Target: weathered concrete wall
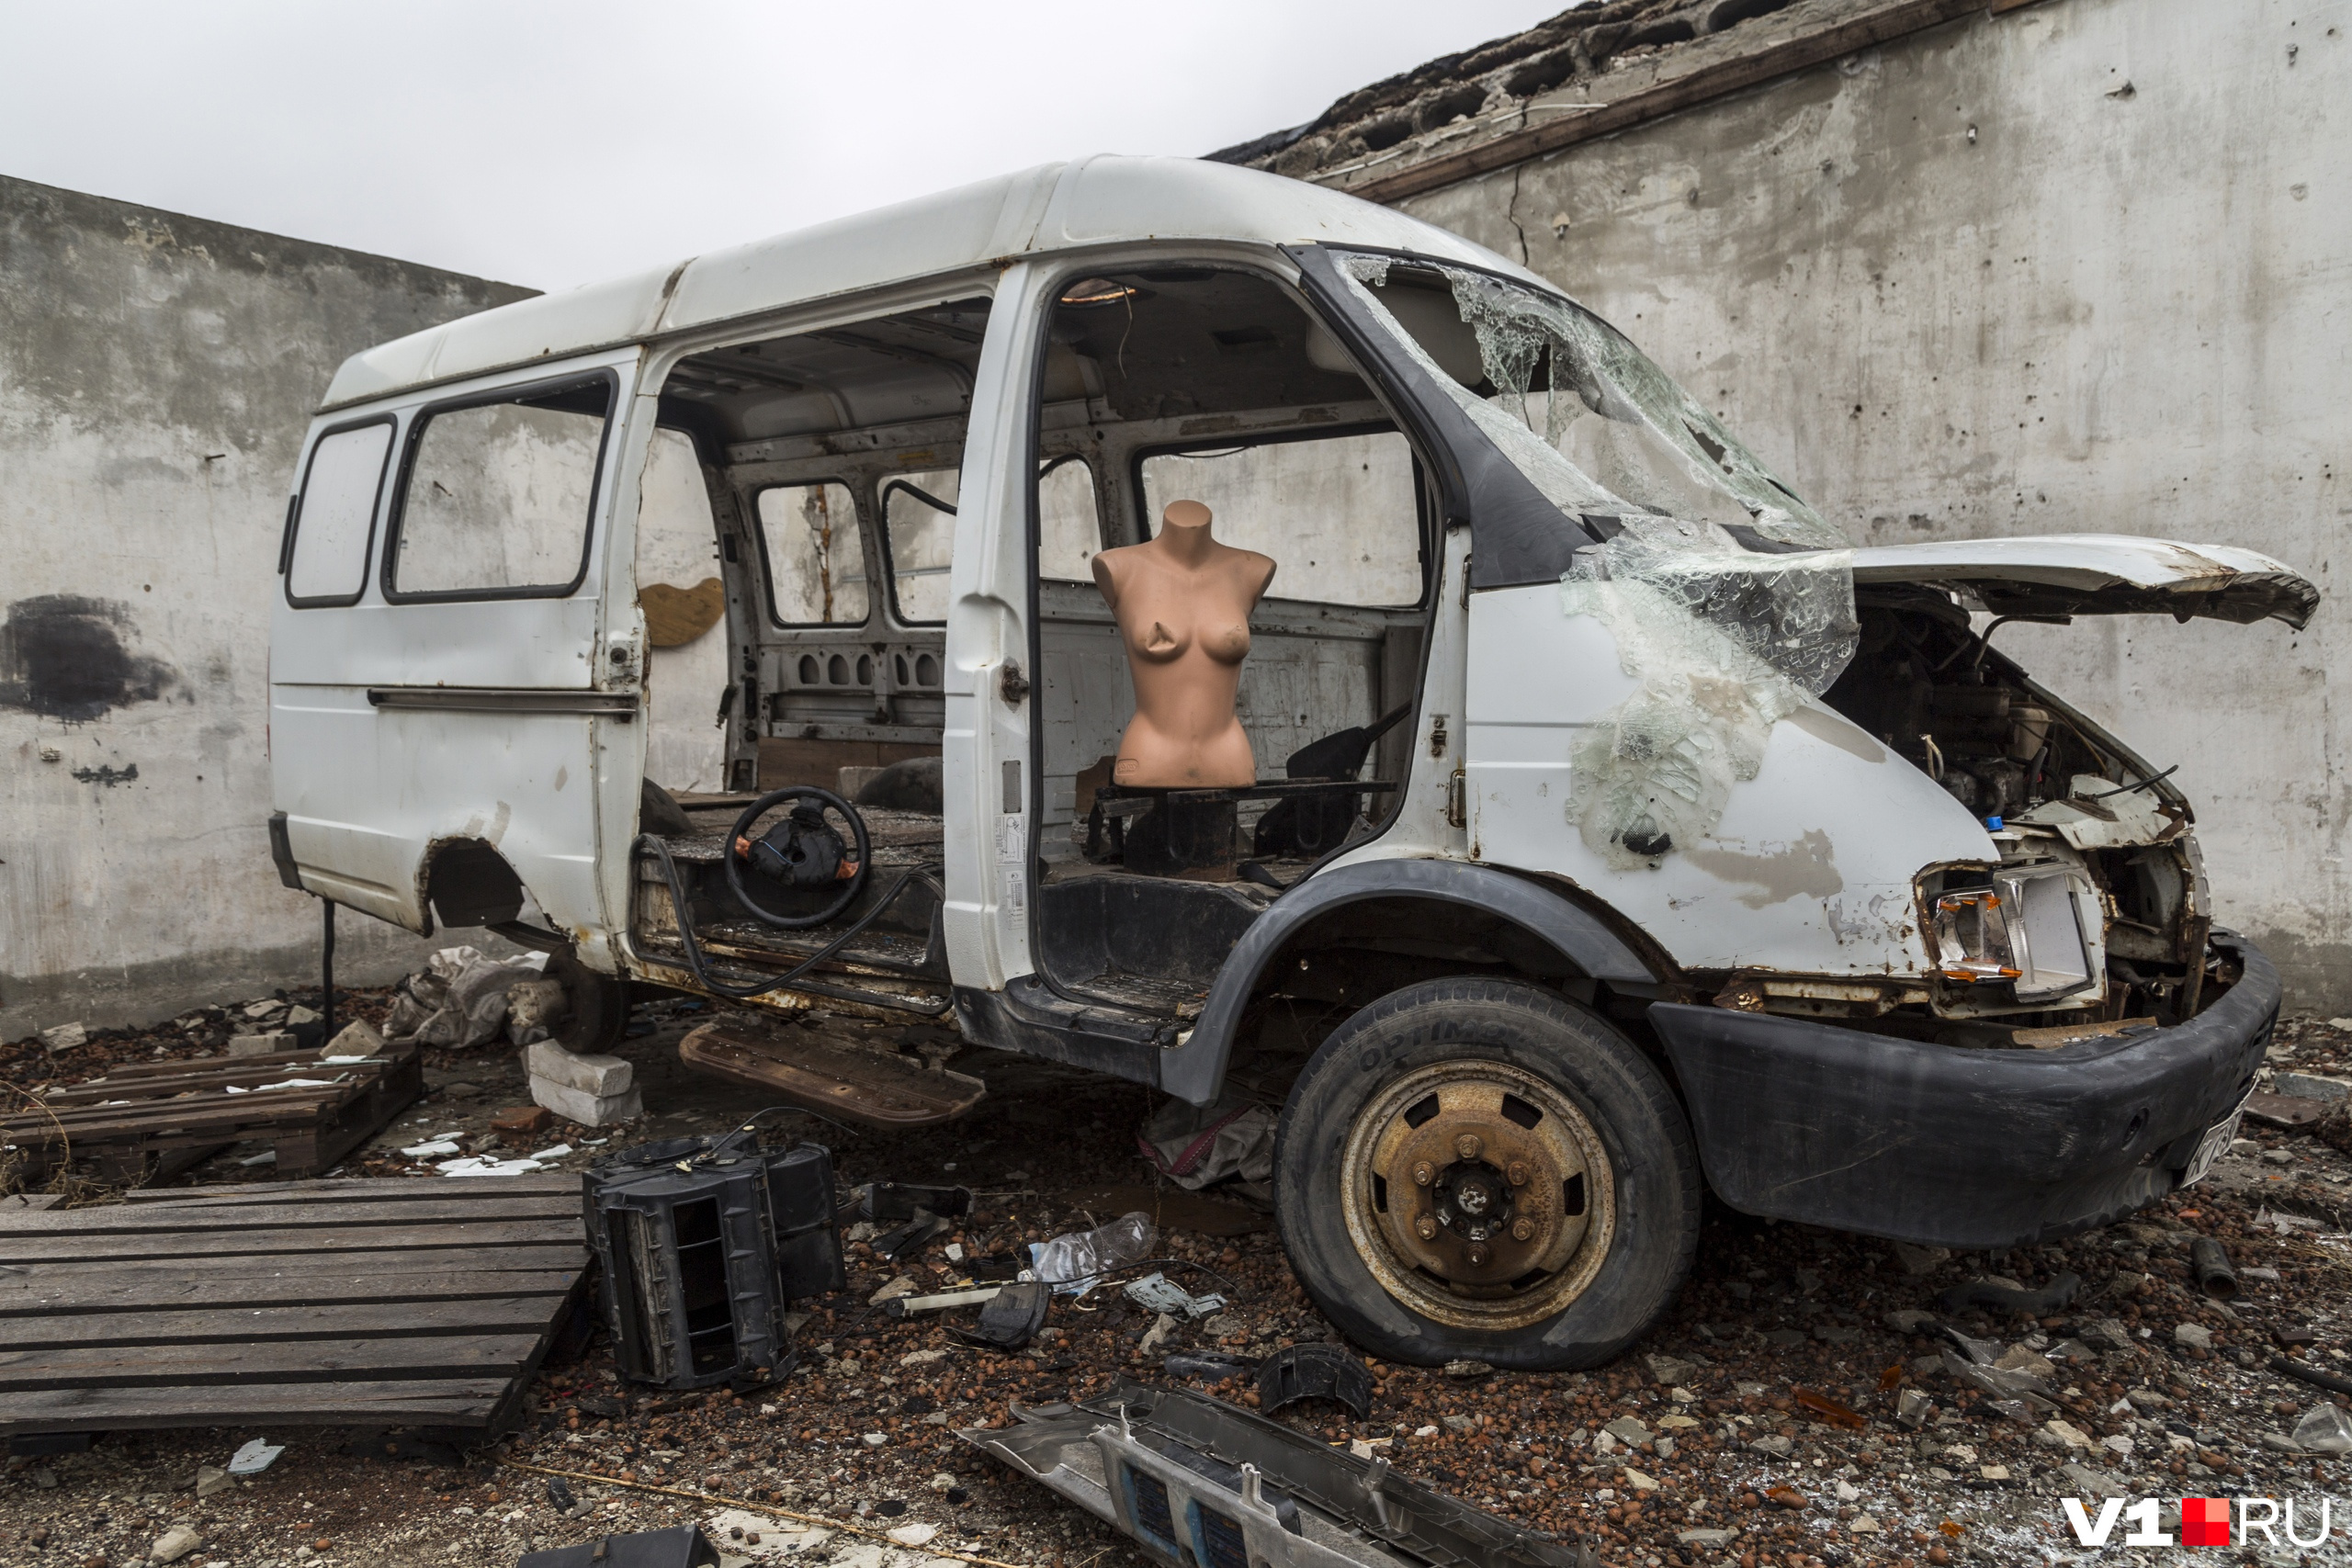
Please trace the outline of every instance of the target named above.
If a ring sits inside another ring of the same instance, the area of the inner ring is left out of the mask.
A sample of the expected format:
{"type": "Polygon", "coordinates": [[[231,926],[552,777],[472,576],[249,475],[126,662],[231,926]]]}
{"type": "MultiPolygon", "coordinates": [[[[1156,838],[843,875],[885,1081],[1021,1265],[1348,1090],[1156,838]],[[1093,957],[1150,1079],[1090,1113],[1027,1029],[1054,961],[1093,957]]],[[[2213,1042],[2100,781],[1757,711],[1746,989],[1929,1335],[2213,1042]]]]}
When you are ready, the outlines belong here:
{"type": "MultiPolygon", "coordinates": [[[[308,418],[336,364],[351,351],[528,294],[529,290],[0,177],[0,1041],[74,1018],[96,1023],[157,1017],[194,1001],[259,991],[316,976],[318,904],[279,886],[267,849],[266,666],[274,568],[294,462],[308,418]]],[[[341,922],[340,971],[354,978],[386,978],[420,947],[397,930],[349,916],[341,922]]]]}
{"type": "MultiPolygon", "coordinates": [[[[2255,0],[2222,6],[2120,0],[2055,0],[2003,16],[1961,21],[1619,136],[1406,201],[1406,209],[1528,262],[1629,333],[1860,542],[2091,530],[2247,545],[2301,567],[2327,592],[2352,500],[2342,472],[2352,457],[2352,4],[2255,0]]],[[[2329,693],[2352,682],[2346,605],[2330,596],[2307,632],[2139,617],[2001,631],[2000,644],[2179,778],[2194,801],[2221,913],[2278,957],[2299,1006],[2352,1010],[2352,886],[2345,872],[2352,746],[2329,693]]]]}

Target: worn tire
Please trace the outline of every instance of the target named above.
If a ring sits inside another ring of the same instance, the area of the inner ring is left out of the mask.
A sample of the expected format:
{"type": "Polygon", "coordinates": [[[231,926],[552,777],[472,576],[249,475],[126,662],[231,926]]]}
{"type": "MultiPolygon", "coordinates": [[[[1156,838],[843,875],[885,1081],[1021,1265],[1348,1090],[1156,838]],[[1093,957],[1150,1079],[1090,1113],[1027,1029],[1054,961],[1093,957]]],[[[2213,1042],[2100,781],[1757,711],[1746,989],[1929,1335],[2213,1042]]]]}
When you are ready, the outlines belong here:
{"type": "Polygon", "coordinates": [[[550,1038],[565,1048],[578,1054],[610,1055],[622,1040],[630,1013],[627,984],[617,977],[591,969],[568,953],[551,954],[545,974],[564,986],[570,1009],[569,1016],[550,1038]]]}
{"type": "Polygon", "coordinates": [[[1672,1303],[1694,1260],[1702,1185],[1693,1141],[1680,1107],[1660,1072],[1624,1035],[1590,1012],[1532,986],[1477,976],[1424,982],[1391,994],[1347,1019],[1320,1046],[1294,1088],[1278,1123],[1275,1154],[1275,1205],[1282,1240],[1295,1275],[1316,1304],[1358,1345],[1384,1359],[1424,1366],[1467,1359],[1526,1371],[1575,1369],[1606,1362],[1641,1337],[1672,1303]],[[1445,1324],[1419,1310],[1383,1284],[1351,1232],[1342,1200],[1343,1168],[1352,1132],[1387,1089],[1420,1070],[1483,1061],[1541,1079],[1581,1114],[1607,1153],[1614,1207],[1606,1249],[1582,1290],[1550,1316],[1501,1331],[1445,1324]]]}

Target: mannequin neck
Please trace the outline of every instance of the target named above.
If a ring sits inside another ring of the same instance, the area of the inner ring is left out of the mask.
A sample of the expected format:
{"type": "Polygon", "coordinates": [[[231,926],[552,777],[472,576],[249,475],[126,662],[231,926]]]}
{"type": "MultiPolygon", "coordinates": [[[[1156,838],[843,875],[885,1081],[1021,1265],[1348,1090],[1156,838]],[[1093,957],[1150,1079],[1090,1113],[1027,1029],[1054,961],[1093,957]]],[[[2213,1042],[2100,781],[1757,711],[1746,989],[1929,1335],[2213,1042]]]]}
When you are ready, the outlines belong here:
{"type": "Polygon", "coordinates": [[[1164,523],[1151,543],[1173,559],[1187,567],[1196,567],[1204,563],[1217,547],[1208,524],[1190,525],[1164,523]]]}

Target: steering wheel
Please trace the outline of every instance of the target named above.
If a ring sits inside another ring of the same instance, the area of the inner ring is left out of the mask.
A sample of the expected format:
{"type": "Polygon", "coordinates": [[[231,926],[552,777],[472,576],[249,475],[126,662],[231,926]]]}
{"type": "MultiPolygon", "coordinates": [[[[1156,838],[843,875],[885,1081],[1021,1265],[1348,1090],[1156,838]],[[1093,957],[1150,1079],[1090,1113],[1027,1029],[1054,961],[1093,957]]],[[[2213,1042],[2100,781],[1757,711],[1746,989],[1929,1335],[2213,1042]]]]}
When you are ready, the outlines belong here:
{"type": "Polygon", "coordinates": [[[736,897],[759,920],[782,929],[803,930],[828,924],[850,908],[865,887],[872,863],[867,826],[854,805],[832,792],[812,785],[785,787],[759,796],[738,818],[729,831],[724,859],[728,886],[736,897]],[[794,888],[840,887],[839,895],[814,914],[781,915],[763,907],[750,896],[744,875],[746,866],[763,879],[794,888]],[[793,801],[805,801],[757,839],[749,836],[759,818],[775,807],[793,801]],[[825,818],[827,809],[838,812],[850,827],[854,849],[825,818]]]}

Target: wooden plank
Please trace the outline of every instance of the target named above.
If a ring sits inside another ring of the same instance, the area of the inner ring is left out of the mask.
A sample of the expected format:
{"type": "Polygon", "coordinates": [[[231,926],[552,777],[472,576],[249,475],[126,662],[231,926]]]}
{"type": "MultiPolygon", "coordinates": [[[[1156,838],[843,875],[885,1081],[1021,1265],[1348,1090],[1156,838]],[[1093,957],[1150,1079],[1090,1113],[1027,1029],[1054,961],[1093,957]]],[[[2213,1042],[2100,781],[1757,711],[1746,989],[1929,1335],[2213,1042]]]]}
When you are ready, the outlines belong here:
{"type": "Polygon", "coordinates": [[[0,1432],[142,1429],[199,1426],[329,1426],[421,1424],[466,1427],[488,1427],[505,1404],[514,1381],[502,1375],[465,1378],[287,1383],[245,1382],[192,1391],[179,1388],[108,1388],[11,1393],[0,1398],[0,1432]]]}
{"type": "Polygon", "coordinates": [[[357,1201],[333,1205],[295,1203],[205,1206],[111,1205],[74,1210],[0,1213],[0,1237],[32,1235],[119,1235],[142,1232],[188,1234],[272,1228],[327,1227],[393,1223],[405,1226],[434,1224],[478,1225],[486,1220],[570,1219],[577,1225],[582,1214],[580,1192],[518,1195],[493,1206],[448,1196],[448,1189],[499,1180],[482,1178],[481,1182],[445,1181],[442,1201],[399,1203],[357,1201]]]}
{"type": "Polygon", "coordinates": [[[176,1189],[152,1188],[130,1190],[121,1195],[126,1204],[228,1205],[266,1202],[341,1203],[363,1198],[381,1201],[470,1200],[498,1202],[515,1193],[581,1192],[578,1176],[526,1174],[510,1178],[456,1180],[439,1178],[343,1178],[240,1183],[236,1185],[176,1189]]]}
{"type": "MultiPolygon", "coordinates": [[[[274,1343],[547,1332],[556,1309],[577,1279],[555,1276],[563,1282],[552,1291],[529,1295],[257,1307],[212,1303],[183,1309],[106,1313],[85,1310],[0,1319],[0,1352],[30,1352],[107,1346],[209,1347],[250,1343],[274,1343]]],[[[187,1352],[192,1363],[209,1362],[209,1350],[187,1352]]]]}
{"type": "Polygon", "coordinates": [[[196,1350],[185,1346],[89,1346],[68,1348],[0,1352],[0,1404],[17,1393],[111,1387],[151,1387],[209,1391],[221,1385],[259,1381],[277,1383],[390,1379],[440,1379],[513,1374],[534,1359],[545,1337],[542,1329],[520,1334],[356,1338],[337,1341],[211,1345],[196,1350]]]}
{"type": "Polygon", "coordinates": [[[50,1236],[10,1231],[0,1234],[0,1265],[25,1265],[52,1261],[190,1258],[212,1258],[230,1252],[247,1257],[267,1254],[401,1249],[428,1252],[481,1247],[580,1247],[581,1227],[575,1217],[566,1220],[544,1220],[465,1225],[334,1229],[298,1227],[259,1229],[236,1234],[233,1243],[212,1232],[50,1236]]]}
{"type": "Polygon", "coordinates": [[[454,1259],[435,1258],[434,1273],[410,1273],[405,1254],[380,1269],[347,1273],[340,1258],[333,1270],[309,1265],[288,1266],[283,1258],[264,1273],[209,1268],[198,1277],[179,1263],[68,1273],[47,1266],[27,1280],[0,1277],[0,1343],[11,1343],[16,1324],[66,1314],[166,1314],[198,1308],[225,1312],[277,1308],[322,1309],[341,1304],[391,1304],[562,1296],[577,1284],[586,1266],[584,1250],[568,1268],[524,1269],[487,1256],[473,1272],[450,1267],[454,1259]]]}

